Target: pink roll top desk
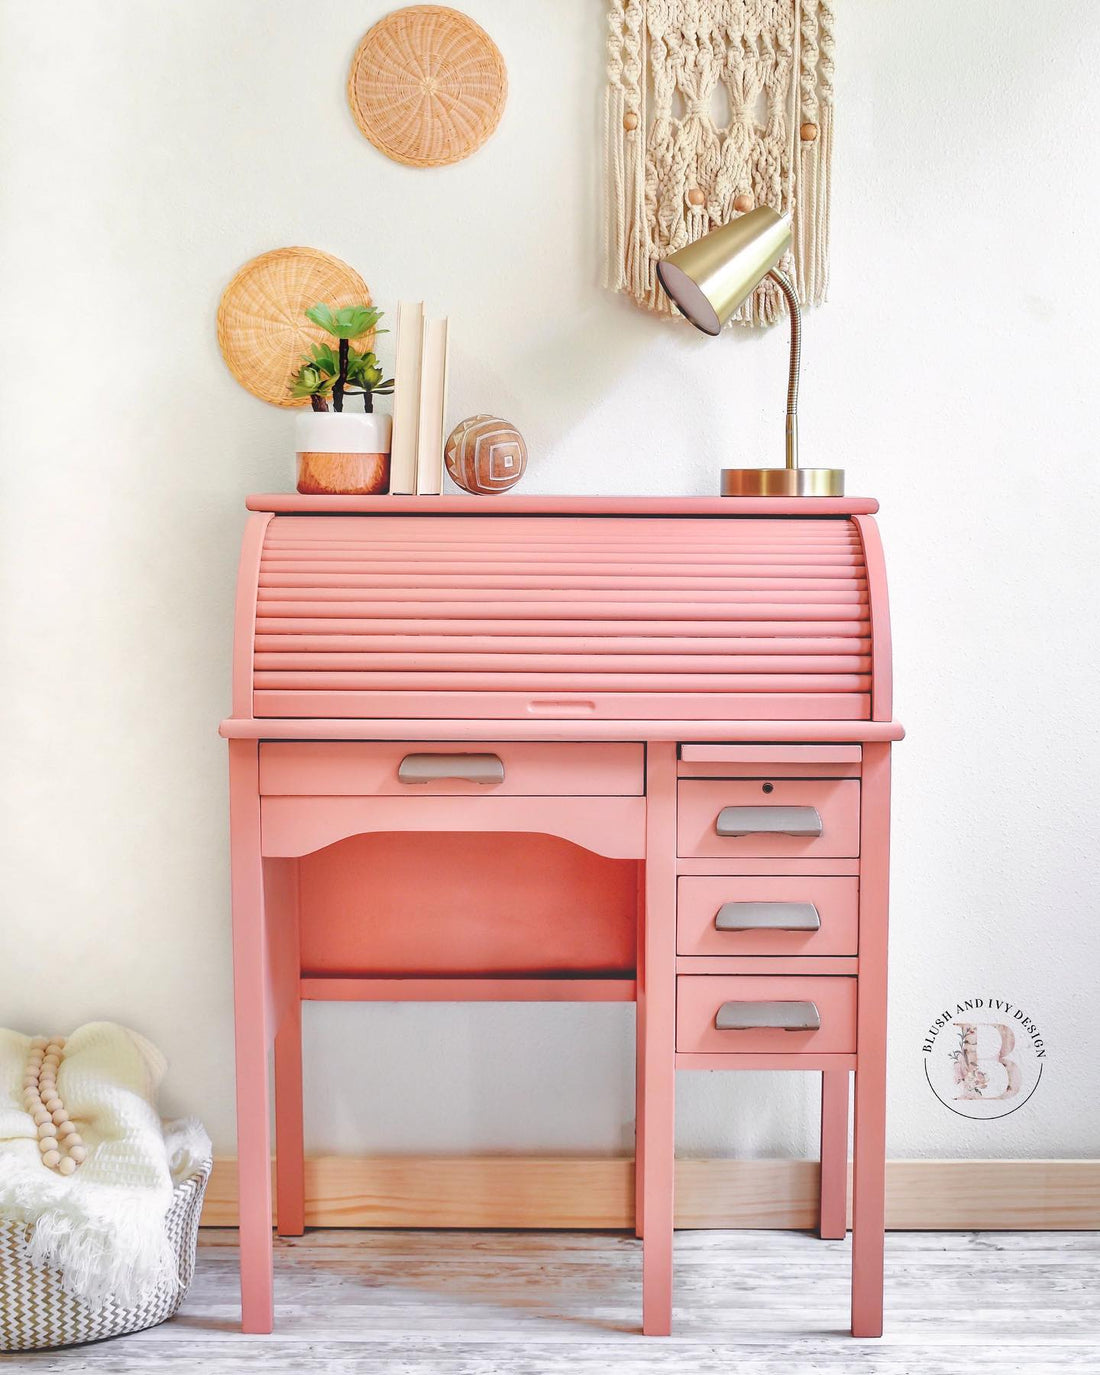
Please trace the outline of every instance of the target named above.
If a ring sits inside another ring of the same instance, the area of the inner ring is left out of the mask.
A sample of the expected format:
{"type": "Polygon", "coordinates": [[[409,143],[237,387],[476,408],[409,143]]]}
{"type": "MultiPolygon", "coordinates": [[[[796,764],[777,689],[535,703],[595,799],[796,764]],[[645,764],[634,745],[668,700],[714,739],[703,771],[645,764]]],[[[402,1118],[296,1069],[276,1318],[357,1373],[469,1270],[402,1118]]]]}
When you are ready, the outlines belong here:
{"type": "Polygon", "coordinates": [[[675,1071],[797,1068],[821,1074],[821,1235],[842,1238],[847,1226],[848,1073],[855,1071],[852,1333],[881,1333],[890,749],[894,739],[886,583],[872,500],[360,497],[251,497],[239,574],[229,740],[242,1302],[245,1331],[271,1331],[273,1320],[268,1050],[274,1050],[278,1231],[300,1235],[304,1225],[301,1004],[309,999],[637,1001],[636,1228],[643,1241],[643,1330],[667,1335],[672,1318],[675,1071]]]}

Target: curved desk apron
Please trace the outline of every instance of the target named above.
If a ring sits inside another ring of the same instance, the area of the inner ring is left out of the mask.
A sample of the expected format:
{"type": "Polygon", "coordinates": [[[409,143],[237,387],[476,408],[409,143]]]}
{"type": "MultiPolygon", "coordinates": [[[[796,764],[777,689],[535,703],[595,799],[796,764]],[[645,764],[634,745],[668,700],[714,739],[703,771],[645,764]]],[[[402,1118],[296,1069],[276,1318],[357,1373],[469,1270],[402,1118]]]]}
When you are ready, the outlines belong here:
{"type": "Polygon", "coordinates": [[[636,1227],[643,1240],[644,1331],[667,1335],[671,1326],[675,1071],[796,1068],[821,1073],[821,1235],[846,1234],[849,1072],[855,1071],[852,1333],[877,1336],[882,1324],[886,966],[890,746],[902,733],[892,717],[887,589],[872,500],[252,497],[238,583],[229,744],[243,1328],[258,1333],[273,1328],[268,1052],[274,1046],[279,1232],[304,1230],[301,1020],[302,1000],[637,1000],[636,1227]]]}

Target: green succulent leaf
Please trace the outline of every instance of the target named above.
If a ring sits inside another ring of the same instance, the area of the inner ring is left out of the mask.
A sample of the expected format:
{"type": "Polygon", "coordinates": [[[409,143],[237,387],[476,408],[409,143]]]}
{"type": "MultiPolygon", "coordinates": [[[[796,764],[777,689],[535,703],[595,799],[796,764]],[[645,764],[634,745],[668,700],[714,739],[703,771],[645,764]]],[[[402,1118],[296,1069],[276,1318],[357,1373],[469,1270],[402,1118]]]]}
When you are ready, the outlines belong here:
{"type": "Polygon", "coordinates": [[[368,391],[373,390],[382,379],[382,371],[373,352],[359,352],[352,350],[349,357],[348,380],[351,385],[360,387],[368,391]]]}
{"type": "Polygon", "coordinates": [[[336,318],[330,307],[324,303],[318,303],[312,307],[306,309],[305,313],[307,318],[330,334],[336,334],[336,318]]]}
{"type": "Polygon", "coordinates": [[[327,394],[332,387],[332,378],[328,376],[319,368],[309,362],[305,362],[302,366],[291,378],[291,395],[296,398],[327,394]]]}
{"type": "Polygon", "coordinates": [[[312,362],[316,367],[335,377],[339,370],[339,359],[338,352],[329,345],[325,344],[314,344],[311,348],[309,358],[302,361],[312,362]]]}
{"type": "Polygon", "coordinates": [[[307,309],[305,313],[309,320],[336,338],[347,340],[356,339],[375,329],[383,313],[379,308],[364,306],[350,306],[334,311],[323,301],[307,309]]]}

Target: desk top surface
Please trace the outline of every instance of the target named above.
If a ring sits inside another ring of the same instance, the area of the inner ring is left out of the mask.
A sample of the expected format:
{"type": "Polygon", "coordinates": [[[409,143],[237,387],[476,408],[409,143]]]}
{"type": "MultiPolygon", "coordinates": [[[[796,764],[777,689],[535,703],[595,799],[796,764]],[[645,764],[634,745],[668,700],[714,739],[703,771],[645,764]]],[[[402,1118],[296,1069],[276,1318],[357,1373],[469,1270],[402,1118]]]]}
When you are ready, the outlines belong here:
{"type": "Polygon", "coordinates": [[[740,498],[718,497],[518,495],[482,497],[460,494],[437,496],[304,496],[296,493],[254,494],[245,498],[248,510],[281,514],[338,515],[356,514],[481,515],[530,515],[749,516],[845,516],[874,514],[879,509],[877,500],[866,498],[740,498]]]}

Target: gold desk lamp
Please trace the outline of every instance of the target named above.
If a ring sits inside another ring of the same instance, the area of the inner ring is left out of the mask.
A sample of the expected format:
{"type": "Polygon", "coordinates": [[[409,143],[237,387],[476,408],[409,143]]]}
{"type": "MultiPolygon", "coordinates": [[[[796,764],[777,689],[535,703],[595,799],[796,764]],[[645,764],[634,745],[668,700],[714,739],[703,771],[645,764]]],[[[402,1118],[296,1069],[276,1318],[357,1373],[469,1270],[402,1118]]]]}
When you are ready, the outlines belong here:
{"type": "Polygon", "coordinates": [[[691,323],[704,333],[715,337],[763,279],[770,275],[778,284],[788,303],[791,330],[786,419],[786,464],[784,468],[722,469],[722,494],[728,496],[843,496],[844,470],[798,467],[797,405],[801,341],[801,312],[792,283],[776,266],[792,242],[790,219],[763,205],[714,230],[657,264],[657,272],[662,288],[691,323]]]}

